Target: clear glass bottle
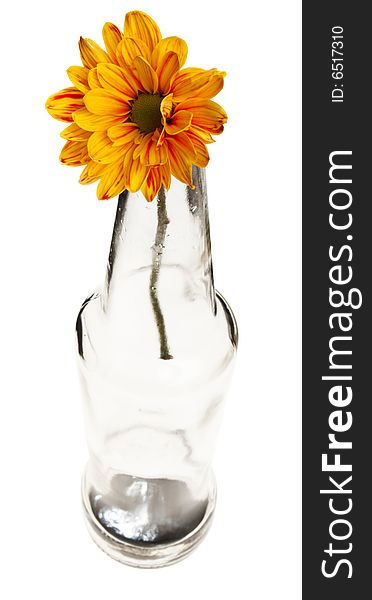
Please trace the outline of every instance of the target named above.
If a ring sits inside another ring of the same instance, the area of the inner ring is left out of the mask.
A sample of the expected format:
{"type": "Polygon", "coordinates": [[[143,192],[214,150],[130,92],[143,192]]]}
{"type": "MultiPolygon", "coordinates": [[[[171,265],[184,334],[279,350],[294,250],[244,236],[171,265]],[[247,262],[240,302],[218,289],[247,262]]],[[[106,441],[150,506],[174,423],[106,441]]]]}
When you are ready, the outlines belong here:
{"type": "Polygon", "coordinates": [[[193,169],[194,190],[173,178],[168,192],[162,188],[153,203],[147,203],[141,193],[120,194],[109,258],[105,285],[84,302],[77,320],[78,357],[83,389],[86,427],[90,457],[83,480],[83,501],[89,530],[96,543],[113,558],[130,565],[144,567],[164,566],[182,559],[198,544],[208,530],[215,505],[215,485],[211,464],[225,392],[230,379],[237,346],[237,330],[234,317],[224,298],[214,289],[210,242],[205,172],[197,167],[193,169]]]}

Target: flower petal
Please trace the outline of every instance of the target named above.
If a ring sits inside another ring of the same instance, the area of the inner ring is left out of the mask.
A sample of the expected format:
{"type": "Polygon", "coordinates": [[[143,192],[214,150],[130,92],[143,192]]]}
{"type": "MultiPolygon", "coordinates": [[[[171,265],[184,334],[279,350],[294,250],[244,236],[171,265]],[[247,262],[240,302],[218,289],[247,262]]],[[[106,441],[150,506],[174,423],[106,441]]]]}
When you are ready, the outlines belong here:
{"type": "Polygon", "coordinates": [[[167,119],[171,117],[171,115],[173,108],[173,101],[172,103],[173,95],[169,94],[165,97],[164,97],[161,103],[160,108],[161,113],[164,119],[167,119]]]}
{"type": "Polygon", "coordinates": [[[148,62],[141,56],[137,56],[133,61],[133,67],[144,90],[150,93],[156,93],[158,89],[158,77],[156,73],[148,62]]]}
{"type": "Polygon", "coordinates": [[[89,157],[87,153],[87,146],[86,141],[67,141],[62,150],[59,158],[62,163],[71,166],[80,166],[89,163],[89,157]]]}
{"type": "Polygon", "coordinates": [[[136,95],[136,90],[133,86],[133,81],[131,82],[127,75],[127,71],[117,65],[101,63],[97,67],[97,71],[98,79],[102,87],[115,92],[119,92],[128,100],[133,99],[136,95]]]}
{"type": "Polygon", "coordinates": [[[135,160],[140,157],[142,153],[145,153],[147,146],[151,139],[153,135],[153,133],[151,132],[147,134],[141,134],[139,139],[136,143],[136,148],[134,148],[133,155],[133,159],[135,160]]]}
{"type": "Polygon", "coordinates": [[[178,179],[192,187],[193,187],[192,174],[192,165],[196,155],[192,142],[189,139],[186,133],[181,133],[176,136],[168,137],[166,141],[168,148],[169,161],[172,174],[178,179]]]}
{"type": "Polygon", "coordinates": [[[110,115],[97,115],[89,112],[86,108],[82,108],[77,111],[73,114],[73,118],[76,124],[83,129],[89,132],[100,131],[106,131],[111,127],[117,124],[122,123],[123,119],[121,116],[117,117],[110,115]]]}
{"type": "Polygon", "coordinates": [[[171,174],[169,161],[164,165],[162,165],[156,168],[160,171],[162,181],[167,190],[169,190],[171,183],[171,174]]]}
{"type": "Polygon", "coordinates": [[[107,134],[114,144],[114,146],[122,145],[131,142],[135,142],[136,138],[138,138],[140,134],[138,127],[135,123],[127,122],[125,123],[119,124],[109,128],[107,134]]]}
{"type": "Polygon", "coordinates": [[[188,52],[188,48],[186,42],[182,39],[176,36],[172,36],[163,39],[158,43],[153,52],[151,58],[151,63],[154,69],[156,70],[159,64],[160,58],[165,54],[170,51],[175,53],[178,57],[179,63],[179,69],[183,66],[186,61],[187,56],[188,52]]]}
{"type": "Polygon", "coordinates": [[[192,123],[190,128],[190,132],[191,132],[196,136],[200,138],[204,143],[214,143],[215,141],[209,132],[196,126],[192,123]]]}
{"type": "Polygon", "coordinates": [[[73,123],[70,125],[61,132],[61,137],[67,140],[76,141],[87,141],[90,135],[90,132],[82,129],[75,123],[73,123]]]}
{"type": "Polygon", "coordinates": [[[162,185],[169,189],[171,181],[171,178],[169,162],[164,165],[158,166],[151,168],[147,177],[144,183],[141,188],[141,190],[145,197],[148,202],[150,202],[154,199],[162,185]]]}
{"type": "Polygon", "coordinates": [[[89,155],[91,159],[98,163],[109,164],[115,162],[121,158],[123,158],[123,151],[121,147],[117,148],[113,146],[112,140],[108,137],[106,132],[93,132],[89,138],[87,146],[89,155]]]}
{"type": "Polygon", "coordinates": [[[191,141],[193,145],[196,152],[196,157],[193,163],[197,166],[203,168],[208,165],[210,159],[208,150],[205,144],[198,136],[194,134],[190,131],[188,131],[188,137],[191,141]]]}
{"type": "Polygon", "coordinates": [[[158,192],[162,183],[160,174],[159,167],[151,168],[147,177],[144,183],[141,188],[141,190],[147,201],[150,202],[154,199],[158,192]]]}
{"type": "Polygon", "coordinates": [[[132,64],[129,68],[126,64],[125,66],[120,65],[120,69],[122,70],[123,77],[125,81],[127,86],[130,90],[133,98],[137,97],[139,91],[144,91],[144,90],[138,78],[132,68],[132,64]]]}
{"type": "Polygon", "coordinates": [[[73,120],[72,114],[77,110],[84,106],[82,92],[72,87],[66,88],[50,96],[47,100],[45,106],[49,114],[56,119],[66,122],[72,122],[73,120]]]}
{"type": "Polygon", "coordinates": [[[217,95],[222,89],[224,85],[224,79],[227,72],[217,71],[211,75],[208,81],[197,93],[197,97],[210,99],[217,95]]]}
{"type": "Polygon", "coordinates": [[[159,146],[164,143],[165,135],[165,130],[163,126],[163,129],[162,129],[160,134],[159,137],[157,144],[159,146]]]}
{"type": "Polygon", "coordinates": [[[124,170],[122,161],[118,161],[118,162],[106,167],[104,171],[100,182],[97,188],[97,196],[99,200],[107,200],[121,193],[125,189],[124,170]]]}
{"type": "Polygon", "coordinates": [[[192,124],[215,135],[222,133],[224,128],[223,126],[227,121],[227,115],[223,108],[218,104],[211,100],[200,98],[192,98],[183,102],[182,102],[176,106],[175,111],[182,110],[188,110],[193,113],[192,124]]]}
{"type": "Polygon", "coordinates": [[[160,133],[157,129],[152,135],[152,133],[145,135],[134,151],[133,158],[135,161],[138,157],[142,164],[147,166],[162,165],[168,163],[168,153],[166,144],[159,145],[158,141],[160,133]]]}
{"type": "Polygon", "coordinates": [[[79,46],[81,58],[83,65],[88,68],[94,68],[100,62],[109,62],[109,58],[107,54],[97,43],[90,39],[81,37],[79,41],[79,46]]]}
{"type": "Polygon", "coordinates": [[[127,186],[130,192],[135,192],[139,190],[143,184],[147,176],[149,171],[149,167],[143,165],[138,158],[136,161],[133,161],[131,168],[128,172],[128,179],[127,186]]]}
{"type": "Polygon", "coordinates": [[[89,70],[85,67],[77,66],[72,66],[67,70],[67,74],[71,81],[78,90],[85,94],[89,90],[88,79],[89,70]]]}
{"type": "MultiPolygon", "coordinates": [[[[144,155],[144,164],[151,166],[158,165],[165,165],[168,161],[168,149],[166,144],[157,145],[158,138],[154,135],[148,144],[146,151],[144,155]]],[[[142,160],[142,154],[141,157],[142,160]]]]}
{"type": "Polygon", "coordinates": [[[168,137],[166,139],[169,147],[169,145],[181,152],[190,159],[191,163],[194,159],[196,154],[193,144],[189,138],[187,133],[183,132],[176,136],[168,137]]]}
{"type": "Polygon", "coordinates": [[[176,74],[179,70],[179,60],[177,54],[173,52],[168,52],[160,56],[158,66],[156,71],[158,76],[159,82],[159,89],[162,94],[168,94],[169,91],[174,78],[176,74]]]}
{"type": "Polygon", "coordinates": [[[124,157],[125,186],[129,191],[134,192],[138,191],[141,187],[145,180],[149,172],[149,167],[142,164],[139,158],[135,159],[133,157],[135,146],[134,144],[126,153],[124,157]]]}
{"type": "Polygon", "coordinates": [[[169,119],[165,121],[164,127],[167,134],[171,135],[175,135],[190,128],[191,123],[193,116],[191,112],[184,110],[176,111],[173,116],[169,119]]]}
{"type": "Polygon", "coordinates": [[[127,37],[136,38],[142,40],[149,48],[152,52],[161,39],[161,34],[159,28],[153,19],[145,13],[140,11],[131,11],[126,14],[124,26],[124,36],[127,37]]]}
{"type": "Polygon", "coordinates": [[[117,59],[120,65],[124,66],[128,66],[132,64],[133,60],[138,56],[142,56],[146,60],[150,62],[151,55],[148,46],[144,42],[139,39],[125,37],[120,43],[117,49],[117,54],[116,52],[117,59]]]}
{"type": "Polygon", "coordinates": [[[100,88],[102,87],[98,78],[97,67],[94,68],[89,70],[88,80],[88,84],[90,89],[100,88]]]}
{"type": "Polygon", "coordinates": [[[108,22],[103,27],[102,34],[107,53],[111,63],[117,63],[116,54],[116,50],[118,45],[122,39],[122,34],[117,26],[112,23],[108,22]]]}
{"type": "Polygon", "coordinates": [[[94,161],[90,161],[86,166],[82,172],[80,176],[79,181],[81,184],[86,185],[97,181],[102,174],[106,167],[107,166],[99,163],[95,163],[94,161]]]}
{"type": "Polygon", "coordinates": [[[206,70],[193,68],[187,68],[177,73],[172,84],[171,88],[176,102],[181,102],[190,98],[198,97],[210,99],[216,95],[223,87],[226,73],[215,69],[206,70]]]}
{"type": "Polygon", "coordinates": [[[131,109],[124,96],[118,96],[119,93],[115,93],[106,89],[96,88],[87,93],[84,98],[85,105],[89,112],[98,115],[106,116],[110,115],[117,116],[124,116],[129,114],[131,109]]]}

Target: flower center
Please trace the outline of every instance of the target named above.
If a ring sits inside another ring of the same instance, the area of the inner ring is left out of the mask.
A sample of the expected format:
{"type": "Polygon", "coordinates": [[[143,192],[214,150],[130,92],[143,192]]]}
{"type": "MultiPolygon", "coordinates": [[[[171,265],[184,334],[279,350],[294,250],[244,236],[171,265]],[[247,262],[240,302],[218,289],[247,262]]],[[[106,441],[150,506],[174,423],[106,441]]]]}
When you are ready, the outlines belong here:
{"type": "Polygon", "coordinates": [[[162,116],[160,110],[160,106],[163,98],[157,94],[145,94],[141,93],[136,100],[135,99],[132,105],[132,110],[130,116],[130,120],[137,125],[142,133],[146,134],[151,132],[158,128],[160,128],[162,124],[162,116]]]}

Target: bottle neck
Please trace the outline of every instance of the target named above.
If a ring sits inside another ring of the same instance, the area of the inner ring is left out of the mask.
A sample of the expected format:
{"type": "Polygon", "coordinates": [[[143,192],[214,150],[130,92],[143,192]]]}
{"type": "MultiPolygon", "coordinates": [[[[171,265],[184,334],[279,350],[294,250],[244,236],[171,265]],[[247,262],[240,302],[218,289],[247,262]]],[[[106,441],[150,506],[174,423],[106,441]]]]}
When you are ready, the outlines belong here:
{"type": "Polygon", "coordinates": [[[169,191],[162,187],[153,202],[148,203],[141,193],[130,193],[126,191],[119,196],[118,204],[108,262],[103,299],[104,310],[108,311],[113,303],[120,302],[126,295],[129,280],[133,279],[134,275],[148,271],[148,277],[143,279],[151,294],[183,296],[203,298],[215,314],[216,305],[213,275],[205,171],[197,167],[193,167],[194,190],[173,177],[169,191]]]}

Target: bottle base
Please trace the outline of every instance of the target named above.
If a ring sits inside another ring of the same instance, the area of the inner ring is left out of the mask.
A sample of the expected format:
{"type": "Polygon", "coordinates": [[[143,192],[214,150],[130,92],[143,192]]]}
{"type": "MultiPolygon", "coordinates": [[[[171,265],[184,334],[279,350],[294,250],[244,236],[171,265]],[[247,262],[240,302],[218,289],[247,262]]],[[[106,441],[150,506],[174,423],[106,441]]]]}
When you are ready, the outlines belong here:
{"type": "Polygon", "coordinates": [[[214,483],[210,492],[204,516],[197,526],[185,536],[173,541],[164,543],[133,543],[116,536],[105,528],[95,515],[83,482],[82,497],[85,520],[90,536],[99,548],[112,558],[125,565],[141,568],[158,568],[167,566],[180,561],[187,557],[200,543],[209,530],[213,517],[216,500],[216,487],[214,483]]]}

